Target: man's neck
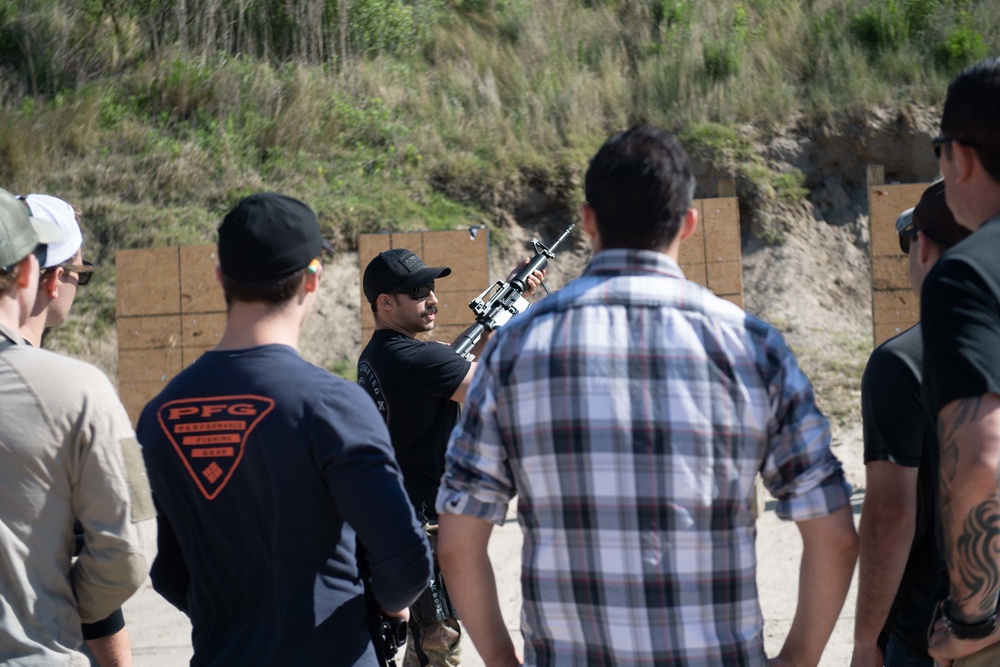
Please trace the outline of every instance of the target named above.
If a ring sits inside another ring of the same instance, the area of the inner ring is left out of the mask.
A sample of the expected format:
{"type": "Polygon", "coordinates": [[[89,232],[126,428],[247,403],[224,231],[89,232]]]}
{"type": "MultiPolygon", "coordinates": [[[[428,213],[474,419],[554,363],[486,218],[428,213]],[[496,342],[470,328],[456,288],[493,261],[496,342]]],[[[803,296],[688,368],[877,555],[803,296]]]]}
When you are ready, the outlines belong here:
{"type": "Polygon", "coordinates": [[[970,194],[974,194],[966,210],[967,226],[975,232],[984,224],[1000,215],[1000,184],[991,180],[989,184],[983,185],[976,190],[970,189],[970,194]]]}
{"type": "Polygon", "coordinates": [[[226,326],[222,337],[215,350],[236,350],[274,344],[285,345],[297,350],[302,317],[295,309],[287,307],[276,307],[269,304],[260,303],[234,302],[228,310],[226,326]]]}
{"type": "Polygon", "coordinates": [[[390,322],[383,322],[376,320],[374,329],[377,331],[380,330],[389,330],[397,332],[412,338],[416,338],[416,333],[409,331],[394,323],[390,322]]]}
{"type": "Polygon", "coordinates": [[[23,338],[30,344],[35,347],[41,347],[41,343],[45,328],[47,316],[44,312],[28,318],[24,325],[20,327],[18,331],[23,338]]]}

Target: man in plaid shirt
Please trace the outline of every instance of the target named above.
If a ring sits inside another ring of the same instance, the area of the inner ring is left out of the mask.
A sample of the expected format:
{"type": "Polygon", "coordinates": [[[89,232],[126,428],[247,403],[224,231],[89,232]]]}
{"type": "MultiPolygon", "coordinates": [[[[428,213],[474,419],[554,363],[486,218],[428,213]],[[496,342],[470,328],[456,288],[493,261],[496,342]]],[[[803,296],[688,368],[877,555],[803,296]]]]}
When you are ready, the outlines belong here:
{"type": "Polygon", "coordinates": [[[437,503],[440,516],[439,558],[461,618],[487,666],[521,664],[500,613],[487,545],[492,526],[503,523],[509,500],[519,493],[518,519],[524,534],[522,585],[526,665],[764,665],[763,623],[756,592],[755,524],[751,512],[755,475],[761,473],[782,518],[796,521],[803,539],[799,602],[788,638],[772,665],[817,665],[846,596],[858,548],[849,502],[850,488],[831,450],[828,423],[815,406],[811,386],[778,331],[684,278],[677,264],[679,244],[695,230],[694,181],[688,156],[670,133],[642,125],[611,137],[590,162],[582,220],[595,255],[581,277],[516,318],[493,336],[483,354],[460,422],[453,433],[437,503]]]}

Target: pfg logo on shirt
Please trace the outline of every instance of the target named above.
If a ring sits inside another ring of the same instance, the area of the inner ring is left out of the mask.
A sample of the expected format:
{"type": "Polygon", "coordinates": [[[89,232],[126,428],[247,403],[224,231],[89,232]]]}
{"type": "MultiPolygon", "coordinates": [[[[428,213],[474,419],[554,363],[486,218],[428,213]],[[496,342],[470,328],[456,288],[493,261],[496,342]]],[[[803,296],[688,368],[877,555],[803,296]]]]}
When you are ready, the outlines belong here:
{"type": "Polygon", "coordinates": [[[377,374],[367,360],[361,360],[358,366],[357,383],[365,389],[374,400],[379,411],[387,425],[390,420],[390,408],[387,400],[381,388],[381,384],[377,374]]]}
{"type": "Polygon", "coordinates": [[[205,498],[212,501],[227,484],[242,459],[248,437],[256,426],[274,407],[274,400],[266,397],[244,395],[175,400],[162,405],[156,413],[162,429],[205,498]]]}

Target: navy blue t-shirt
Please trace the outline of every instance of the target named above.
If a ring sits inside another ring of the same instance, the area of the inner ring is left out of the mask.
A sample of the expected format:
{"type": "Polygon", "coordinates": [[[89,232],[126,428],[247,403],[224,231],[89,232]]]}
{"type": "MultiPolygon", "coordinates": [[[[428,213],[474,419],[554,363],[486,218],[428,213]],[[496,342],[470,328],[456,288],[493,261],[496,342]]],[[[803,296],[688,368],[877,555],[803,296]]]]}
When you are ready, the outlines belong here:
{"type": "Polygon", "coordinates": [[[159,552],[151,573],[155,590],[192,618],[193,664],[342,665],[377,665],[367,625],[363,586],[355,557],[357,536],[366,545],[375,595],[383,608],[400,609],[411,603],[423,589],[432,571],[427,541],[406,498],[382,418],[360,388],[304,361],[290,346],[271,345],[241,350],[208,352],[176,378],[144,410],[137,429],[159,513],[159,552]]]}

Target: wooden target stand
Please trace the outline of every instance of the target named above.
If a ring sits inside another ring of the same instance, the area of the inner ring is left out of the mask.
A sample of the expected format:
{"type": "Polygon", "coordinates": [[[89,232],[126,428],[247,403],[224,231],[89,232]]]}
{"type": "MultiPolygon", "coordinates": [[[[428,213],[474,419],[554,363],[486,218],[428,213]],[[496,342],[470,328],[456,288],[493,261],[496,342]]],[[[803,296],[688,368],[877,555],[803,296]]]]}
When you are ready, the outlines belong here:
{"type": "MultiPolygon", "coordinates": [[[[116,254],[116,315],[118,339],[118,387],[122,399],[134,426],[145,405],[162,390],[174,376],[218,343],[224,330],[226,311],[224,299],[214,273],[218,262],[215,245],[122,250],[116,254]]],[[[361,287],[364,268],[379,251],[404,246],[414,251],[430,266],[451,266],[453,273],[436,284],[439,309],[436,328],[424,337],[450,342],[474,320],[468,303],[492,282],[489,273],[489,233],[481,228],[474,234],[467,230],[435,232],[398,232],[360,235],[358,241],[359,273],[359,294],[363,346],[367,342],[374,327],[372,312],[361,287]]],[[[680,264],[687,277],[738,305],[743,306],[739,212],[732,181],[720,183],[720,197],[694,201],[699,213],[699,224],[695,234],[681,245],[680,264]]]]}
{"type": "MultiPolygon", "coordinates": [[[[439,301],[435,329],[418,337],[450,343],[475,320],[468,304],[493,282],[506,276],[491,278],[489,270],[489,235],[487,229],[479,229],[476,234],[466,230],[434,232],[398,232],[363,234],[358,237],[360,324],[362,347],[368,342],[374,329],[373,313],[363,291],[363,274],[368,264],[378,253],[395,248],[406,248],[414,252],[429,266],[449,266],[453,273],[436,282],[435,294],[439,301]]],[[[699,211],[699,223],[694,234],[681,244],[679,263],[687,278],[708,288],[715,294],[743,307],[742,258],[738,201],[732,181],[724,181],[720,186],[720,198],[695,200],[692,205],[699,211]]],[[[531,255],[531,249],[526,247],[525,255],[531,255]]],[[[547,243],[553,239],[541,239],[547,243]]]]}
{"type": "Polygon", "coordinates": [[[912,291],[909,280],[909,259],[901,251],[898,234],[895,229],[895,221],[903,211],[916,205],[923,193],[932,183],[900,184],[884,185],[884,171],[882,165],[869,165],[867,169],[868,199],[870,232],[870,255],[872,282],[873,343],[875,347],[906,330],[918,322],[920,317],[919,296],[912,291]]]}

